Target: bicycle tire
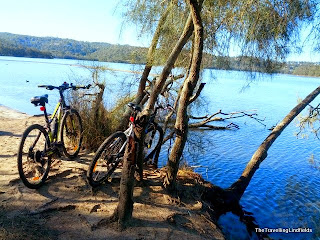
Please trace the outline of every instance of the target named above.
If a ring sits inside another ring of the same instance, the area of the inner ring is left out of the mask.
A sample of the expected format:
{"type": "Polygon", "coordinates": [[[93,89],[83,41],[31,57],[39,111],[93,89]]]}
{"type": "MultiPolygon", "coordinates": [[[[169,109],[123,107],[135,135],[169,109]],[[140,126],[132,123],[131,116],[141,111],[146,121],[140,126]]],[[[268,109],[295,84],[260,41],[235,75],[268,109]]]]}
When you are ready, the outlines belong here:
{"type": "Polygon", "coordinates": [[[120,153],[120,151],[123,145],[126,141],[126,135],[122,132],[119,131],[109,136],[100,146],[96,152],[89,166],[87,174],[87,178],[89,183],[92,187],[96,187],[100,185],[110,177],[115,170],[122,159],[124,152],[125,148],[124,147],[120,153]]]}
{"type": "Polygon", "coordinates": [[[50,147],[50,142],[47,131],[41,125],[35,124],[30,126],[26,129],[22,135],[18,151],[17,162],[19,175],[23,183],[29,188],[34,189],[38,188],[43,185],[48,176],[50,168],[51,162],[51,155],[46,155],[47,151],[50,147]],[[30,165],[33,168],[25,169],[25,168],[26,165],[30,165]],[[32,171],[26,172],[24,171],[30,169],[32,171]],[[33,140],[32,137],[36,137],[33,140]],[[26,162],[23,160],[27,160],[26,162]]]}
{"type": "Polygon", "coordinates": [[[66,111],[61,121],[60,128],[60,140],[62,144],[62,149],[63,153],[67,158],[71,159],[76,158],[80,150],[83,136],[83,128],[81,118],[77,110],[73,109],[69,109],[71,110],[66,111]],[[77,121],[77,125],[75,125],[76,120],[77,121]]]}
{"type": "Polygon", "coordinates": [[[154,123],[148,128],[145,139],[145,146],[144,152],[145,150],[145,155],[144,162],[147,162],[153,159],[153,164],[156,165],[158,164],[158,160],[163,140],[164,136],[163,130],[158,124],[154,123]],[[150,137],[151,139],[151,145],[150,142],[150,137]]]}

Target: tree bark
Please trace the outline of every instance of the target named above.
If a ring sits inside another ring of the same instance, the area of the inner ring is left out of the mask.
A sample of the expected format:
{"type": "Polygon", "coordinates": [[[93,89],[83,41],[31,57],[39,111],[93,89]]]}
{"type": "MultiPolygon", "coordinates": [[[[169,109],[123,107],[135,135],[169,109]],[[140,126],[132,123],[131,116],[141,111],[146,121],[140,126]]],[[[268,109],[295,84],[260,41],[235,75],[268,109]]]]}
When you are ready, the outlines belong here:
{"type": "Polygon", "coordinates": [[[119,202],[114,214],[113,218],[118,221],[119,226],[121,229],[125,227],[125,223],[132,218],[133,206],[133,193],[134,183],[135,161],[135,143],[134,139],[130,137],[128,143],[126,147],[123,163],[123,168],[121,174],[119,202]]]}
{"type": "Polygon", "coordinates": [[[101,220],[95,225],[93,225],[91,229],[94,230],[102,227],[108,224],[113,222],[117,222],[120,230],[124,229],[128,221],[132,218],[133,206],[133,197],[134,179],[136,156],[135,146],[135,142],[134,138],[130,137],[126,147],[123,162],[123,168],[121,174],[119,200],[118,204],[113,214],[109,217],[101,220]]]}
{"type": "Polygon", "coordinates": [[[157,28],[153,36],[153,38],[147,54],[147,62],[142,75],[139,85],[136,98],[135,97],[135,101],[138,105],[139,104],[143,98],[145,94],[144,92],[147,80],[152,67],[154,63],[154,56],[155,52],[161,33],[164,22],[165,24],[166,19],[172,8],[172,2],[168,7],[165,12],[161,17],[158,23],[157,28]]]}
{"type": "Polygon", "coordinates": [[[141,128],[135,128],[135,133],[138,137],[139,147],[138,146],[137,162],[140,178],[142,180],[141,178],[143,174],[142,172],[143,160],[143,148],[142,144],[144,140],[144,132],[150,115],[154,108],[157,99],[162,90],[167,79],[172,69],[177,58],[190,37],[193,31],[193,27],[191,15],[189,15],[188,19],[185,26],[184,30],[179,39],[177,43],[171,53],[163,69],[161,74],[157,80],[154,87],[147,105],[142,112],[138,115],[136,120],[139,124],[141,128]]]}
{"type": "Polygon", "coordinates": [[[161,92],[166,81],[176,61],[183,48],[191,36],[193,31],[193,27],[191,13],[188,18],[182,34],[181,35],[177,43],[171,53],[159,77],[156,82],[152,93],[151,94],[149,101],[145,109],[145,111],[148,115],[153,109],[155,104],[158,97],[161,92]]]}
{"type": "MultiPolygon", "coordinates": [[[[161,33],[164,22],[165,23],[166,19],[172,8],[172,2],[161,17],[159,21],[150,46],[148,50],[147,57],[147,62],[146,64],[140,80],[136,96],[134,100],[135,105],[136,104],[140,104],[142,100],[145,95],[144,90],[145,92],[146,83],[148,79],[149,74],[152,68],[154,61],[154,56],[155,52],[161,33]]],[[[127,109],[124,115],[120,124],[119,129],[120,129],[124,130],[127,126],[128,125],[128,121],[131,111],[130,109],[127,109]]]]}
{"type": "Polygon", "coordinates": [[[171,190],[175,188],[175,183],[180,161],[184,147],[186,142],[188,131],[188,121],[187,108],[190,102],[194,90],[199,79],[200,68],[202,59],[203,43],[203,30],[199,6],[196,0],[188,0],[189,5],[193,23],[194,27],[194,35],[193,52],[191,68],[188,77],[185,81],[183,85],[179,101],[179,105],[175,124],[176,138],[168,160],[167,169],[166,175],[164,179],[164,185],[167,189],[171,190]]]}
{"type": "Polygon", "coordinates": [[[240,178],[227,189],[227,190],[232,192],[239,201],[249,184],[254,174],[259,167],[261,163],[267,156],[267,152],[268,150],[277,138],[293,119],[311,102],[319,95],[320,91],[320,86],[312,92],[301,102],[289,112],[289,113],[273,130],[263,142],[256,151],[247,165],[240,178]]]}

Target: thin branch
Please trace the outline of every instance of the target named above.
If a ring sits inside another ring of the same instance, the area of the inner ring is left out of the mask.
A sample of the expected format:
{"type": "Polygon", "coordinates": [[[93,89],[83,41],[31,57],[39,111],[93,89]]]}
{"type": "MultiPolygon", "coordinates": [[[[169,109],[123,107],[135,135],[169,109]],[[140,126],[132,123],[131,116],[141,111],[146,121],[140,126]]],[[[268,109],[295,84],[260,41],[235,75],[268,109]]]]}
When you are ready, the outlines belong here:
{"type": "Polygon", "coordinates": [[[189,124],[190,129],[191,128],[195,128],[202,127],[205,125],[206,125],[211,122],[218,121],[223,121],[231,119],[244,117],[248,117],[253,119],[262,125],[266,127],[267,126],[263,123],[264,119],[260,119],[256,117],[257,115],[257,113],[249,113],[242,111],[237,112],[225,113],[220,110],[219,111],[209,116],[208,115],[199,117],[191,116],[188,117],[191,119],[197,119],[199,120],[204,119],[201,121],[196,122],[189,124]],[[215,117],[220,114],[225,116],[227,117],[215,117]]]}
{"type": "Polygon", "coordinates": [[[206,83],[201,83],[196,93],[195,92],[195,96],[194,94],[189,100],[189,103],[187,104],[190,104],[196,100],[199,96],[206,83]]]}
{"type": "Polygon", "coordinates": [[[171,85],[172,87],[172,85],[175,81],[184,77],[184,74],[180,74],[175,76],[174,75],[170,75],[168,79],[163,88],[161,92],[161,93],[163,96],[165,92],[170,90],[169,86],[171,85]]]}
{"type": "Polygon", "coordinates": [[[163,140],[162,144],[163,144],[174,137],[175,131],[171,131],[163,140]]]}

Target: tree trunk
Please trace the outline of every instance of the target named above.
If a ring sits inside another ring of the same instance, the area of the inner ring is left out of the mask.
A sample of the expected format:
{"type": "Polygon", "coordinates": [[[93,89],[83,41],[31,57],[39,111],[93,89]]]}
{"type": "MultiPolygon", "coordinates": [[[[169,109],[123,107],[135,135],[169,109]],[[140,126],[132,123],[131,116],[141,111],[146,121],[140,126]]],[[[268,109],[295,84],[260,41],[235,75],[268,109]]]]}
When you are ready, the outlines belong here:
{"type": "Polygon", "coordinates": [[[239,201],[248,186],[254,174],[259,167],[261,163],[267,156],[267,152],[273,143],[282,132],[295,117],[311,102],[319,95],[320,91],[320,86],[311,93],[301,102],[289,112],[289,113],[273,130],[269,135],[263,142],[256,151],[247,165],[240,178],[227,189],[227,190],[232,192],[239,201]]]}
{"type": "Polygon", "coordinates": [[[148,77],[154,62],[154,58],[156,47],[158,43],[161,33],[164,22],[165,24],[166,19],[172,8],[172,2],[168,7],[165,12],[161,17],[158,23],[157,28],[153,36],[153,38],[150,46],[148,50],[147,58],[147,62],[142,75],[139,85],[136,98],[135,97],[135,101],[138,105],[140,103],[144,96],[144,92],[147,80],[148,77]]]}
{"type": "Polygon", "coordinates": [[[166,81],[176,61],[183,48],[191,36],[193,31],[193,29],[192,18],[190,14],[185,25],[183,32],[180,37],[177,43],[171,53],[159,77],[156,82],[152,93],[151,94],[148,104],[145,110],[145,114],[149,114],[149,112],[153,110],[155,104],[158,97],[161,92],[166,81]]]}
{"type": "Polygon", "coordinates": [[[203,30],[201,18],[200,13],[200,9],[196,0],[189,0],[190,9],[194,27],[194,31],[195,35],[194,37],[193,52],[191,68],[188,77],[185,81],[181,92],[175,125],[176,134],[176,138],[168,160],[167,169],[166,175],[164,181],[164,185],[167,189],[172,190],[175,186],[175,182],[179,166],[181,156],[187,139],[188,129],[188,123],[187,108],[190,102],[194,90],[199,79],[200,68],[202,59],[203,43],[203,30]]]}
{"type": "Polygon", "coordinates": [[[134,183],[135,161],[135,143],[134,139],[130,137],[128,143],[126,147],[123,163],[123,168],[121,173],[120,190],[119,198],[119,202],[114,214],[115,217],[118,221],[120,229],[124,227],[126,222],[132,218],[133,206],[133,193],[134,183]]]}
{"type": "Polygon", "coordinates": [[[123,168],[121,173],[120,188],[119,197],[119,201],[118,205],[113,214],[109,217],[101,220],[95,225],[93,225],[91,229],[94,230],[102,227],[108,224],[113,222],[117,222],[120,230],[124,229],[127,222],[132,218],[133,206],[133,195],[134,181],[135,165],[136,155],[135,146],[135,142],[134,138],[130,137],[128,143],[126,146],[123,162],[123,168]]]}
{"type": "Polygon", "coordinates": [[[156,82],[147,105],[143,112],[139,114],[136,121],[139,123],[140,127],[135,129],[135,133],[138,138],[139,145],[138,152],[137,164],[139,167],[139,174],[141,179],[143,172],[142,174],[143,158],[143,148],[142,144],[144,140],[144,132],[151,112],[153,111],[155,103],[158,97],[161,92],[166,81],[172,69],[177,58],[185,45],[192,34],[193,30],[192,19],[190,14],[185,26],[184,30],[177,43],[171,53],[165,65],[159,78],[156,82]]]}
{"type": "MultiPolygon", "coordinates": [[[[136,96],[134,101],[132,101],[136,104],[140,104],[142,100],[145,95],[144,91],[145,89],[149,74],[152,68],[154,62],[154,58],[156,47],[158,43],[161,33],[164,22],[165,23],[166,19],[172,8],[172,2],[168,8],[167,8],[165,12],[161,17],[158,23],[157,28],[153,36],[153,38],[147,54],[147,62],[146,64],[140,80],[136,96]]],[[[127,126],[128,125],[128,121],[131,111],[130,109],[127,109],[124,115],[120,124],[119,129],[120,129],[124,130],[127,126]]]]}

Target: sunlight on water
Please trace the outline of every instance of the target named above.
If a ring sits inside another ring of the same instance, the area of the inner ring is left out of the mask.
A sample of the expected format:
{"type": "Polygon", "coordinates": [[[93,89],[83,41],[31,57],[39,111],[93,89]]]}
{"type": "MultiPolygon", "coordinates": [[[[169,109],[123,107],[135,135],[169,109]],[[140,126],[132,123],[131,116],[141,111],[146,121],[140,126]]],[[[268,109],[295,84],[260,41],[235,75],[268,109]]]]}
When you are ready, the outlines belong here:
{"type": "MultiPolygon", "coordinates": [[[[240,130],[228,131],[191,132],[189,137],[197,141],[202,141],[203,149],[198,149],[196,158],[186,150],[183,158],[192,166],[197,166],[196,171],[202,174],[205,179],[221,187],[228,187],[239,177],[254,152],[270,132],[268,129],[281,121],[292,108],[296,105],[299,98],[303,98],[320,84],[320,79],[285,75],[259,75],[247,88],[250,79],[246,73],[231,71],[205,70],[202,76],[203,82],[207,82],[201,96],[211,104],[198,111],[198,115],[205,113],[204,109],[208,108],[208,113],[214,113],[220,109],[224,112],[253,110],[257,110],[259,118],[265,119],[266,127],[249,118],[231,120],[240,126],[240,130]]],[[[311,135],[308,139],[297,139],[295,134],[298,130],[292,122],[276,141],[268,152],[268,156],[261,165],[252,180],[241,201],[244,210],[252,213],[259,227],[278,228],[285,228],[308,227],[314,229],[312,234],[302,233],[298,234],[274,233],[269,236],[276,239],[320,239],[320,171],[309,162],[312,155],[319,162],[320,142],[311,135]]],[[[91,72],[78,66],[79,62],[74,60],[57,60],[0,57],[0,82],[2,89],[0,96],[0,104],[31,114],[39,114],[39,110],[29,103],[30,98],[36,95],[49,94],[49,107],[53,108],[58,98],[57,92],[37,88],[37,84],[47,84],[60,85],[63,81],[73,82],[91,78],[91,72]]],[[[123,72],[108,72],[103,76],[107,84],[106,104],[110,106],[114,103],[118,93],[127,94],[120,90],[131,83],[135,83],[139,80],[139,76],[123,72]],[[120,82],[125,77],[124,83],[120,82]]],[[[249,239],[245,226],[234,214],[228,213],[218,221],[229,239],[249,239]]],[[[98,63],[117,69],[136,70],[140,67],[128,64],[104,63],[98,63]]],[[[160,164],[165,165],[167,159],[167,143],[160,156],[160,164]]],[[[136,89],[136,83],[127,90],[131,92],[136,89]]],[[[231,121],[221,123],[227,125],[231,121]]],[[[314,101],[319,102],[320,96],[314,101]]]]}

